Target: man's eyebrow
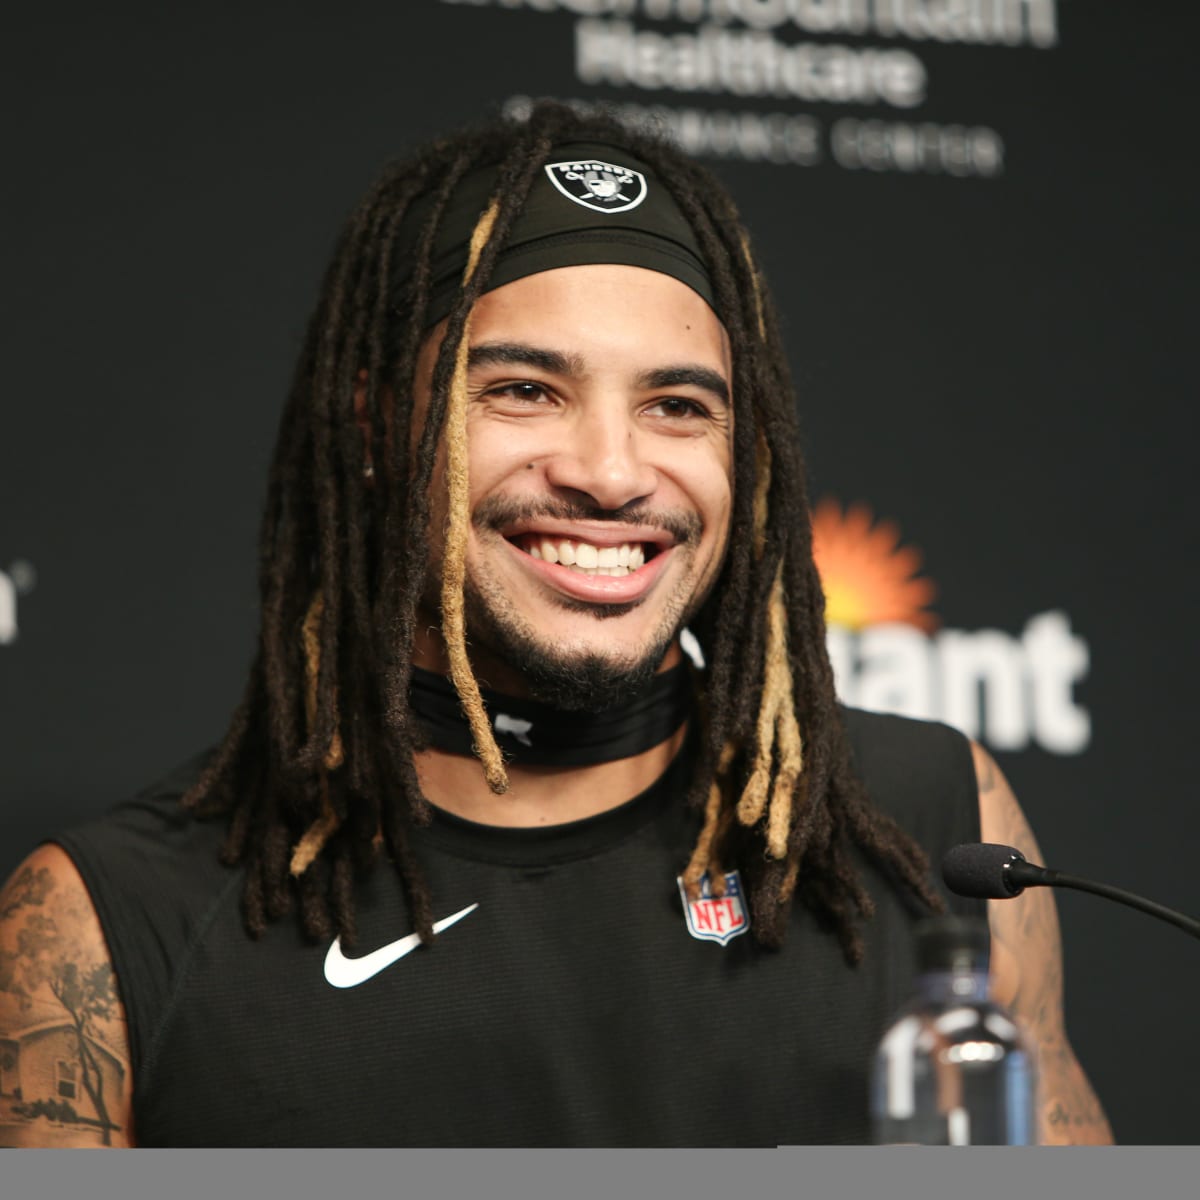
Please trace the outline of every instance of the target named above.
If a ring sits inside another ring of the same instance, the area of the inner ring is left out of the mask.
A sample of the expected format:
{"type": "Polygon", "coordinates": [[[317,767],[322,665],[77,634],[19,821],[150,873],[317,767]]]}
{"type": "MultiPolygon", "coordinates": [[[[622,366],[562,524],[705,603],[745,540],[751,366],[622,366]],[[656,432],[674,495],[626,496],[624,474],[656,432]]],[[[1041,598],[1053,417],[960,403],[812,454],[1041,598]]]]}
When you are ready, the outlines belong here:
{"type": "Polygon", "coordinates": [[[471,347],[468,354],[468,368],[495,365],[521,365],[535,367],[550,373],[569,376],[581,376],[586,373],[580,356],[521,343],[489,342],[471,347]]]}
{"type": "Polygon", "coordinates": [[[657,389],[688,385],[699,387],[715,395],[727,406],[730,401],[730,393],[728,384],[722,374],[710,368],[699,365],[684,364],[650,370],[639,376],[637,382],[638,386],[645,389],[657,389]]]}
{"type": "MultiPolygon", "coordinates": [[[[468,354],[468,368],[496,365],[531,366],[551,373],[579,378],[588,373],[582,356],[522,343],[504,342],[487,342],[471,347],[468,354]]],[[[712,368],[697,364],[679,364],[645,371],[636,378],[636,385],[643,389],[656,389],[690,385],[706,390],[728,405],[730,401],[729,385],[723,375],[712,368]]]]}

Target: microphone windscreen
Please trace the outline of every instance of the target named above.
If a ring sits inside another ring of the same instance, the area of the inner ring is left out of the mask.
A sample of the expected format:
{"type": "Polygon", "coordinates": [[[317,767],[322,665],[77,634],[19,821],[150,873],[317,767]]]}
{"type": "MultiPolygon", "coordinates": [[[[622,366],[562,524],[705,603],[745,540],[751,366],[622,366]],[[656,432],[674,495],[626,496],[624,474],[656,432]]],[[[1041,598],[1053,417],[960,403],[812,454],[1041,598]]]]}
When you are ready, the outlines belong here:
{"type": "Polygon", "coordinates": [[[942,861],[942,875],[947,888],[961,896],[979,898],[1011,898],[1024,889],[1011,887],[1008,875],[1004,868],[1012,863],[1026,861],[1020,851],[1010,846],[987,843],[971,843],[955,846],[947,852],[942,861]]]}

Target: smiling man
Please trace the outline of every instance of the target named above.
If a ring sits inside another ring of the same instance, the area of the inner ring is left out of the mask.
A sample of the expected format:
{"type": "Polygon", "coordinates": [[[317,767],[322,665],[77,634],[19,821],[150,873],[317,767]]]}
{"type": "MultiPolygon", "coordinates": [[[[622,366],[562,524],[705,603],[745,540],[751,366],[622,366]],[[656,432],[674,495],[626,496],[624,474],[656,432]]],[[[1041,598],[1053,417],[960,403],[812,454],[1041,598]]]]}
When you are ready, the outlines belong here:
{"type": "MultiPolygon", "coordinates": [[[[466,380],[470,530],[466,542],[465,599],[473,671],[500,692],[533,695],[563,712],[615,714],[642,694],[658,673],[673,669],[683,691],[690,691],[679,643],[680,630],[710,592],[725,555],[730,526],[732,433],[731,372],[728,337],[709,304],[682,281],[647,267],[598,264],[555,268],[516,280],[481,296],[472,313],[466,380]]],[[[579,766],[594,769],[565,783],[559,772],[537,771],[497,802],[475,763],[460,754],[422,753],[416,759],[426,795],[442,795],[439,807],[492,824],[556,824],[613,808],[654,781],[678,749],[687,705],[675,705],[674,725],[651,752],[579,766]],[[437,771],[453,775],[439,787],[437,771]]],[[[415,640],[414,663],[443,677],[452,671],[437,616],[421,624],[415,640]]],[[[418,359],[417,378],[429,379],[441,342],[435,334],[418,359]]],[[[444,526],[446,490],[440,469],[434,481],[434,527],[444,526]]],[[[436,615],[437,598],[429,595],[420,611],[436,615]]],[[[436,548],[433,577],[445,576],[436,548]]],[[[582,715],[573,721],[583,731],[594,719],[582,715]]],[[[542,740],[541,724],[526,741],[542,740]]],[[[578,749],[570,734],[563,749],[578,749]]]]}
{"type": "MultiPolygon", "coordinates": [[[[262,633],[245,695],[222,745],[135,800],[35,851],[0,899],[0,1047],[7,1055],[0,1138],[16,1144],[271,1145],[765,1145],[866,1140],[866,1073],[876,1038],[911,986],[913,921],[945,904],[929,877],[928,859],[982,835],[1037,851],[1013,797],[984,753],[947,728],[839,709],[833,693],[790,383],[764,284],[731,202],[711,176],[668,147],[546,105],[529,120],[439,142],[384,175],[352,218],[330,268],[283,417],[262,534],[262,633]]],[[[1107,1125],[1063,1034],[1058,936],[1051,898],[1031,893],[991,912],[993,988],[1022,1018],[1041,1054],[1043,1140],[1105,1140],[1107,1125]]]]}

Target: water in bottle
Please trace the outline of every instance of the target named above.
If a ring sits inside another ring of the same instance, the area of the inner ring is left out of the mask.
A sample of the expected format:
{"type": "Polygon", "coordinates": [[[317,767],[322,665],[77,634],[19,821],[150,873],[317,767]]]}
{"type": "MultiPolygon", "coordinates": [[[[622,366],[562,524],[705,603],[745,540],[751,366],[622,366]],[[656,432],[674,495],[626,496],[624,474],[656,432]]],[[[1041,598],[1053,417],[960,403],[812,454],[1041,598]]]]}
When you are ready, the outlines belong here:
{"type": "Polygon", "coordinates": [[[987,928],[982,920],[942,916],[923,923],[917,933],[918,973],[914,998],[896,1018],[879,1043],[872,1075],[872,1138],[878,1144],[1032,1144],[1036,1139],[1036,1084],[1034,1066],[1028,1044],[1010,1014],[988,999],[987,928]]]}

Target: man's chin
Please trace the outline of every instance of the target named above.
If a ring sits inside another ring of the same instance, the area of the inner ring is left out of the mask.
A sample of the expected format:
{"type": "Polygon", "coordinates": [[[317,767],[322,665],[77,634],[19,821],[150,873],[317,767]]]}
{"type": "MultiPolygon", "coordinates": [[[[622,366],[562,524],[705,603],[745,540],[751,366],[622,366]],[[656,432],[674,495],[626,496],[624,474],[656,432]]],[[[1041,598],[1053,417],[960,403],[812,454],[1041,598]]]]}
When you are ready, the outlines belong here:
{"type": "Polygon", "coordinates": [[[621,706],[636,698],[652,681],[666,653],[665,645],[634,661],[618,661],[596,654],[571,655],[555,649],[528,647],[517,657],[510,648],[505,661],[520,672],[532,698],[564,711],[581,712],[601,712],[621,706]]]}
{"type": "Polygon", "coordinates": [[[639,646],[620,648],[609,644],[600,649],[564,638],[551,639],[537,633],[531,625],[509,613],[500,615],[467,585],[468,638],[476,656],[491,659],[504,666],[505,672],[517,675],[531,698],[569,712],[601,712],[629,702],[647,687],[659,669],[674,638],[673,628],[639,646]]]}

